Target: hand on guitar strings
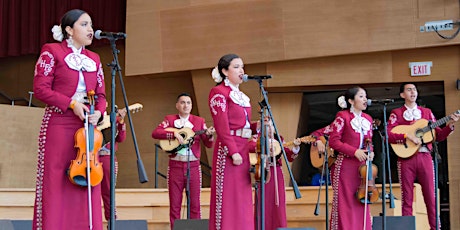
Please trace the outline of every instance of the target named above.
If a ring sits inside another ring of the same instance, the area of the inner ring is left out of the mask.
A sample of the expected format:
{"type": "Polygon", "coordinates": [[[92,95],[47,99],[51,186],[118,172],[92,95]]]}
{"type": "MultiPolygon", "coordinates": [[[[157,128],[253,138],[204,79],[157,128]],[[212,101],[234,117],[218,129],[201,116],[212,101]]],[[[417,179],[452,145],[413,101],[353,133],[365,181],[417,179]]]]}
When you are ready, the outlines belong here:
{"type": "Polygon", "coordinates": [[[406,139],[411,141],[412,142],[416,145],[421,144],[421,139],[412,134],[406,134],[406,139]]]}
{"type": "Polygon", "coordinates": [[[179,131],[181,130],[177,130],[174,132],[174,136],[181,145],[186,143],[183,137],[180,133],[179,131]]]}

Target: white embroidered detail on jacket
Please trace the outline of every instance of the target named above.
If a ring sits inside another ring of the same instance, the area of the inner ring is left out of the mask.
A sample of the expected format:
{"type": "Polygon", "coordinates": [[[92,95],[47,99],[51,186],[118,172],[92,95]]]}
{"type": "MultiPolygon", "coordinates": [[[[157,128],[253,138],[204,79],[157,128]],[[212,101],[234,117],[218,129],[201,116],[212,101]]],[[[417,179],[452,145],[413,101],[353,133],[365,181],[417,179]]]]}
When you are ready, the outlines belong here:
{"type": "Polygon", "coordinates": [[[79,71],[94,72],[97,70],[96,66],[96,62],[87,56],[83,54],[73,53],[69,53],[64,59],[67,65],[70,69],[73,69],[79,71]]]}
{"type": "Polygon", "coordinates": [[[392,113],[391,112],[389,119],[389,124],[393,125],[394,124],[397,122],[397,118],[396,114],[392,113]]]}
{"type": "Polygon", "coordinates": [[[35,201],[36,213],[34,217],[36,221],[37,229],[41,230],[43,226],[43,182],[45,175],[45,148],[47,132],[48,124],[53,112],[51,107],[45,107],[45,113],[43,117],[38,140],[38,158],[36,179],[36,196],[35,201]]]}
{"type": "Polygon", "coordinates": [[[40,56],[37,62],[35,69],[35,76],[37,76],[38,71],[38,67],[39,68],[43,70],[43,75],[48,76],[48,75],[53,69],[55,63],[54,58],[54,56],[48,51],[44,51],[40,56]],[[50,63],[47,63],[48,62],[50,63]]]}
{"type": "Polygon", "coordinates": [[[227,104],[225,96],[221,94],[215,94],[210,100],[210,106],[211,110],[214,115],[217,115],[218,111],[215,109],[220,108],[221,112],[226,112],[226,108],[227,104]]]}
{"type": "Polygon", "coordinates": [[[103,85],[104,79],[104,75],[102,65],[101,63],[99,66],[99,69],[97,73],[97,77],[98,87],[102,87],[103,85]]]}
{"type": "Polygon", "coordinates": [[[338,117],[334,120],[333,124],[336,128],[338,132],[341,132],[342,128],[343,130],[344,124],[344,119],[340,117],[338,117]]]}
{"type": "Polygon", "coordinates": [[[228,153],[228,149],[226,145],[222,146],[222,142],[219,142],[219,145],[217,153],[216,178],[216,195],[215,199],[216,205],[216,224],[216,229],[219,230],[221,229],[222,219],[222,209],[223,197],[224,185],[225,169],[226,161],[228,153]]]}

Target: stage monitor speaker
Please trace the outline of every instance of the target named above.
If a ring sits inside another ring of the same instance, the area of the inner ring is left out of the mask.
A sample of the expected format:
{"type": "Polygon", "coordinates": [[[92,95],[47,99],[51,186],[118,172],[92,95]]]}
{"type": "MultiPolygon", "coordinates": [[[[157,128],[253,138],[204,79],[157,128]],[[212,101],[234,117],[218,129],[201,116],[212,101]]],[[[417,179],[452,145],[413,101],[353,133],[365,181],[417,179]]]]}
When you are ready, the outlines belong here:
{"type": "Polygon", "coordinates": [[[10,220],[2,219],[4,220],[0,220],[0,230],[28,230],[32,229],[32,221],[30,220],[10,220]]]}
{"type": "Polygon", "coordinates": [[[209,221],[208,219],[176,219],[174,223],[174,229],[172,230],[201,230],[208,229],[209,221]]]}
{"type": "MultiPolygon", "coordinates": [[[[402,230],[414,230],[416,229],[415,216],[387,216],[386,219],[386,226],[385,224],[386,229],[397,230],[401,229],[402,230]]],[[[382,221],[383,217],[381,216],[374,216],[373,219],[373,225],[372,229],[375,230],[381,230],[382,228],[382,221]]]]}
{"type": "Polygon", "coordinates": [[[116,220],[115,223],[115,229],[121,229],[138,230],[146,230],[148,229],[147,222],[146,220],[116,220]]]}
{"type": "MultiPolygon", "coordinates": [[[[32,221],[30,220],[0,220],[0,230],[28,230],[32,229],[32,221]]],[[[148,229],[146,220],[116,220],[115,225],[116,229],[142,230],[146,230],[148,229]]]]}

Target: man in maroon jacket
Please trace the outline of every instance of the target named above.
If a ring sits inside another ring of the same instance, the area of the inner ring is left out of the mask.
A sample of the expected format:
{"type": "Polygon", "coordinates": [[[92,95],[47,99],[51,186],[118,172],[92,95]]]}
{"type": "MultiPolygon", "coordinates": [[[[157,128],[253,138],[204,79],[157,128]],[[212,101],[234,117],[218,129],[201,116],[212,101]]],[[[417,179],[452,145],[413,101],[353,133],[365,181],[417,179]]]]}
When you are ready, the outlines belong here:
{"type": "MultiPolygon", "coordinates": [[[[403,216],[412,216],[413,190],[413,184],[416,178],[422,187],[422,191],[427,210],[430,227],[432,230],[436,229],[435,199],[434,180],[434,167],[431,154],[432,144],[430,143],[423,144],[420,138],[416,137],[414,133],[395,133],[391,130],[399,125],[411,125],[420,119],[425,119],[429,121],[435,122],[436,120],[431,110],[420,106],[416,102],[418,94],[415,84],[411,83],[403,83],[400,87],[400,97],[405,100],[405,105],[392,111],[389,119],[388,132],[388,139],[391,144],[404,144],[409,141],[417,145],[422,144],[414,155],[407,158],[398,157],[398,174],[401,186],[402,212],[403,216]]],[[[436,141],[444,141],[450,133],[454,131],[454,122],[458,120],[460,116],[456,114],[450,116],[452,120],[443,128],[435,127],[436,137],[436,141]]]]}
{"type": "Polygon", "coordinates": [[[190,95],[186,93],[182,93],[177,98],[176,107],[179,113],[165,116],[164,120],[152,131],[152,138],[163,140],[176,140],[182,145],[189,143],[180,133],[180,129],[185,128],[191,129],[196,133],[202,133],[193,137],[194,141],[190,147],[177,148],[170,156],[167,179],[170,205],[170,219],[171,229],[173,229],[175,219],[180,219],[180,214],[182,199],[182,194],[187,184],[187,162],[190,161],[190,219],[201,219],[200,197],[201,177],[200,154],[201,156],[200,141],[201,139],[207,148],[211,148],[214,140],[213,135],[215,131],[213,127],[207,128],[204,118],[190,114],[192,107],[192,101],[190,95]],[[173,130],[167,128],[174,128],[173,130]]]}

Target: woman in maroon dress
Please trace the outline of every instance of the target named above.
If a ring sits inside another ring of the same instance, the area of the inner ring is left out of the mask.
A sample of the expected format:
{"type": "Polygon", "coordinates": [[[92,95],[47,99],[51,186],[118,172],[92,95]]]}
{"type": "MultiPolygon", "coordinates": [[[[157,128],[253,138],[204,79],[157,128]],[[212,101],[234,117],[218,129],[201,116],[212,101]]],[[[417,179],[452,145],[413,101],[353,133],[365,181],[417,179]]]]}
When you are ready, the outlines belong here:
{"type": "MultiPolygon", "coordinates": [[[[103,71],[99,56],[95,53],[84,48],[92,43],[93,33],[91,17],[84,11],[75,9],[67,12],[61,19],[61,25],[53,27],[53,37],[62,43],[55,43],[45,44],[42,48],[40,56],[36,64],[33,87],[36,98],[47,104],[42,122],[39,138],[38,161],[35,203],[34,207],[33,228],[37,230],[88,229],[89,225],[88,189],[74,184],[68,178],[66,173],[71,161],[75,159],[77,154],[74,137],[75,132],[84,126],[83,122],[85,112],[89,112],[88,106],[84,104],[87,92],[94,90],[96,98],[94,114],[88,116],[88,121],[95,126],[105,109],[106,101],[103,71]]],[[[102,230],[102,219],[100,185],[91,188],[92,196],[92,224],[94,230],[102,230]]]]}
{"type": "Polygon", "coordinates": [[[244,230],[250,230],[254,229],[254,219],[251,180],[250,175],[249,148],[248,139],[252,137],[252,133],[256,133],[257,125],[256,123],[251,124],[251,107],[249,97],[239,90],[239,86],[243,81],[244,67],[242,59],[234,54],[227,54],[220,58],[218,65],[213,71],[213,79],[219,84],[212,88],[209,95],[209,105],[215,128],[217,135],[217,139],[214,146],[211,185],[210,218],[209,229],[226,230],[231,230],[235,229],[244,230]]]}
{"type": "MultiPolygon", "coordinates": [[[[283,154],[282,152],[275,156],[270,156],[268,160],[269,172],[269,179],[264,186],[264,221],[266,230],[276,230],[279,228],[287,227],[286,198],[284,175],[282,170],[283,154]]],[[[289,162],[293,162],[297,157],[300,150],[301,141],[299,137],[293,141],[292,146],[288,146],[284,147],[287,158],[289,162]]],[[[256,198],[257,206],[255,209],[257,214],[256,221],[259,221],[261,211],[260,208],[261,196],[260,191],[261,182],[258,182],[258,193],[256,198]]],[[[278,135],[274,134],[274,138],[281,146],[285,143],[284,138],[280,135],[281,140],[277,139],[278,135]]],[[[256,223],[256,226],[260,226],[260,223],[256,223]]]]}
{"type": "Polygon", "coordinates": [[[366,141],[372,140],[372,117],[363,112],[367,107],[367,102],[366,91],[360,87],[354,87],[349,89],[345,92],[344,99],[349,109],[338,112],[334,121],[331,126],[332,130],[330,133],[330,147],[339,152],[335,163],[331,168],[331,175],[333,191],[333,196],[331,216],[330,229],[338,230],[359,229],[372,229],[369,206],[363,204],[356,198],[355,194],[361,182],[359,171],[359,167],[364,164],[368,157],[373,158],[372,148],[369,157],[366,148],[366,141]]]}

